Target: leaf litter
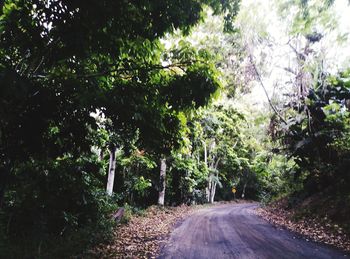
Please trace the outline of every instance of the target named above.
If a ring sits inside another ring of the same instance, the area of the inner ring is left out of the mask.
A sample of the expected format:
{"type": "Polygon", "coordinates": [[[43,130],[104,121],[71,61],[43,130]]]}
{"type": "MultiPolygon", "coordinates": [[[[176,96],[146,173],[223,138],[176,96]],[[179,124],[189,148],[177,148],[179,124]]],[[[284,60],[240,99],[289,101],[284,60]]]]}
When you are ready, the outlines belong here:
{"type": "Polygon", "coordinates": [[[326,216],[321,217],[313,214],[311,214],[300,216],[298,209],[289,209],[286,205],[283,199],[282,200],[275,202],[271,205],[259,208],[256,211],[257,214],[269,222],[275,225],[289,230],[300,235],[304,236],[306,241],[312,240],[313,241],[333,246],[350,253],[350,238],[349,234],[345,233],[344,229],[332,221],[326,216]]]}

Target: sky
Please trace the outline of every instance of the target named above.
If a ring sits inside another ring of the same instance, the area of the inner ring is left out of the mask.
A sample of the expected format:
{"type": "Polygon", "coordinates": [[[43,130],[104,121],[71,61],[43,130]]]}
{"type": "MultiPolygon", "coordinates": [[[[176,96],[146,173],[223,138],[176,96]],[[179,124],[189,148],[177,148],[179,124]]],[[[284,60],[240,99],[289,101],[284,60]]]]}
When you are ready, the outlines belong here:
{"type": "MultiPolygon", "coordinates": [[[[241,10],[237,18],[237,23],[243,29],[242,33],[251,34],[252,40],[252,50],[256,64],[262,63],[261,72],[264,84],[268,92],[270,97],[283,94],[284,93],[290,91],[286,82],[293,80],[295,76],[288,72],[283,68],[295,68],[295,53],[287,43],[291,38],[288,33],[291,29],[289,17],[283,19],[279,16],[275,1],[257,0],[243,0],[241,6],[241,10]],[[254,45],[254,39],[260,35],[268,39],[272,44],[254,45]]],[[[322,52],[324,57],[324,68],[331,73],[335,73],[343,69],[350,67],[350,8],[348,0],[335,0],[334,4],[329,10],[331,17],[324,18],[330,20],[328,25],[335,26],[336,30],[324,30],[324,36],[320,42],[313,45],[311,48],[318,52],[322,52]],[[342,43],[336,40],[341,34],[345,40],[342,43]]],[[[254,100],[253,102],[257,107],[266,106],[267,100],[263,89],[259,83],[255,81],[251,94],[241,97],[244,99],[254,100]]],[[[298,48],[303,46],[304,42],[301,40],[302,43],[298,46],[297,41],[291,42],[293,46],[298,48]]],[[[316,25],[315,29],[322,31],[322,26],[316,25]]],[[[288,12],[289,15],[296,11],[291,8],[288,12]]],[[[315,0],[310,0],[310,2],[318,2],[315,0]]]]}
{"type": "MultiPolygon", "coordinates": [[[[293,82],[296,76],[285,70],[285,68],[295,69],[296,65],[296,55],[290,45],[301,51],[305,43],[305,38],[302,36],[291,37],[291,23],[298,9],[289,7],[284,14],[286,16],[281,18],[281,12],[278,8],[278,3],[292,2],[288,0],[242,0],[240,10],[236,20],[236,25],[240,30],[247,45],[249,50],[252,54],[255,63],[270,98],[278,98],[291,91],[292,85],[288,82],[293,82]]],[[[350,6],[348,0],[335,0],[334,4],[328,10],[328,15],[320,16],[313,29],[322,32],[323,36],[321,41],[311,46],[315,53],[323,53],[323,59],[324,69],[333,74],[346,68],[350,68],[350,6]],[[343,37],[343,42],[337,40],[341,34],[343,37]],[[327,25],[321,26],[317,23],[324,23],[327,25]]],[[[208,19],[205,21],[206,26],[198,26],[187,39],[195,46],[200,46],[203,39],[208,39],[213,42],[207,44],[212,46],[216,44],[222,44],[225,48],[227,44],[221,31],[222,19],[211,16],[209,11],[208,19]],[[219,26],[213,26],[213,24],[219,24],[219,26]]],[[[268,100],[260,83],[256,81],[251,84],[251,93],[240,96],[235,102],[239,105],[253,104],[257,110],[263,107],[268,107],[268,100]]],[[[175,42],[179,42],[180,36],[174,37],[170,36],[162,40],[166,48],[170,48],[175,42]]],[[[322,3],[325,0],[307,0],[312,4],[322,3]]],[[[223,101],[232,101],[225,98],[223,101]]]]}

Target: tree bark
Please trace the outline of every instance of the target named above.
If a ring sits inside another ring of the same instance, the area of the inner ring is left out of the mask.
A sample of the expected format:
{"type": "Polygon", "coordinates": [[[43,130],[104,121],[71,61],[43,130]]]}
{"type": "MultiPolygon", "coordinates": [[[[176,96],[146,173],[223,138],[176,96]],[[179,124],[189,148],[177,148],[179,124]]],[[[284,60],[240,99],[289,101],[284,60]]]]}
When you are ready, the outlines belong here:
{"type": "Polygon", "coordinates": [[[116,148],[114,147],[112,147],[109,152],[110,152],[109,168],[108,173],[107,187],[106,190],[108,195],[111,196],[112,196],[113,192],[114,180],[115,176],[116,162],[116,148]]]}
{"type": "Polygon", "coordinates": [[[205,190],[206,194],[206,200],[209,204],[210,200],[210,193],[208,185],[205,190]]]}
{"type": "Polygon", "coordinates": [[[165,195],[166,183],[166,160],[165,158],[161,158],[160,161],[160,187],[158,201],[158,205],[163,206],[164,206],[165,195]]]}
{"type": "Polygon", "coordinates": [[[8,182],[8,179],[10,175],[10,166],[7,164],[5,164],[5,166],[1,168],[0,169],[0,211],[2,208],[4,203],[5,195],[5,190],[7,186],[8,182]]]}
{"type": "Polygon", "coordinates": [[[102,161],[103,161],[104,155],[104,150],[102,147],[99,154],[99,160],[102,161]]]}
{"type": "Polygon", "coordinates": [[[206,193],[207,197],[205,198],[207,198],[207,202],[210,203],[211,199],[211,189],[212,179],[211,181],[210,177],[209,175],[208,181],[208,185],[206,189],[206,193]]]}
{"type": "Polygon", "coordinates": [[[0,187],[0,209],[2,209],[4,201],[5,189],[5,177],[1,175],[0,178],[1,182],[0,187]]]}
{"type": "Polygon", "coordinates": [[[214,183],[213,181],[211,190],[210,195],[211,195],[210,198],[210,203],[214,203],[214,199],[216,191],[216,187],[217,183],[215,181],[214,183]]]}
{"type": "Polygon", "coordinates": [[[246,191],[247,181],[244,185],[242,193],[242,197],[241,195],[242,199],[245,197],[245,189],[246,191]]]}
{"type": "Polygon", "coordinates": [[[208,154],[207,153],[207,147],[205,141],[201,142],[203,143],[204,153],[204,161],[207,166],[208,166],[207,161],[208,154]]]}
{"type": "MultiPolygon", "coordinates": [[[[209,173],[208,180],[208,186],[206,188],[206,198],[208,203],[210,202],[211,190],[211,184],[210,175],[209,173]]],[[[208,161],[208,157],[207,146],[205,141],[202,141],[204,153],[204,162],[207,167],[208,168],[209,168],[208,161]]]]}
{"type": "MultiPolygon", "coordinates": [[[[217,183],[218,182],[214,182],[212,178],[210,176],[208,180],[207,195],[207,200],[209,203],[213,203],[214,201],[216,191],[217,183]]],[[[212,162],[210,166],[210,168],[214,169],[214,171],[217,171],[217,168],[220,161],[220,158],[218,158],[214,164],[214,159],[212,162]]],[[[218,179],[218,173],[216,173],[215,177],[218,179]]]]}

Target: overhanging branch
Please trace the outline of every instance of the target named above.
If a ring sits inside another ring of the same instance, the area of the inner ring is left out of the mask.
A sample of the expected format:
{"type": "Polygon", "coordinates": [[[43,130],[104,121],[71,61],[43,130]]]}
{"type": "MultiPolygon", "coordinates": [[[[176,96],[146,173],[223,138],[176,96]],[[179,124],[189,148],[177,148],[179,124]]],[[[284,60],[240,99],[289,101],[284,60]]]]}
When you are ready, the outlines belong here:
{"type": "MultiPolygon", "coordinates": [[[[183,71],[185,71],[184,67],[191,65],[199,61],[197,60],[193,60],[179,63],[175,63],[167,65],[152,65],[135,67],[131,67],[115,68],[98,72],[94,73],[80,74],[71,74],[71,77],[67,77],[73,79],[86,79],[99,77],[104,76],[114,76],[111,74],[115,73],[120,74],[127,73],[135,71],[141,71],[148,72],[152,71],[157,70],[169,69],[173,71],[174,68],[178,68],[182,70],[183,71]]],[[[62,77],[64,76],[57,75],[59,76],[41,75],[33,75],[32,78],[45,78],[54,79],[62,77]]],[[[64,78],[67,78],[65,75],[64,78]]]]}
{"type": "Polygon", "coordinates": [[[273,105],[271,100],[268,94],[265,86],[262,80],[261,76],[256,67],[255,62],[254,62],[251,54],[250,53],[249,58],[250,62],[253,67],[254,71],[258,78],[258,80],[260,84],[263,89],[266,96],[269,104],[270,106],[278,117],[282,120],[281,121],[287,125],[287,123],[285,119],[282,116],[274,105],[273,105]]]}

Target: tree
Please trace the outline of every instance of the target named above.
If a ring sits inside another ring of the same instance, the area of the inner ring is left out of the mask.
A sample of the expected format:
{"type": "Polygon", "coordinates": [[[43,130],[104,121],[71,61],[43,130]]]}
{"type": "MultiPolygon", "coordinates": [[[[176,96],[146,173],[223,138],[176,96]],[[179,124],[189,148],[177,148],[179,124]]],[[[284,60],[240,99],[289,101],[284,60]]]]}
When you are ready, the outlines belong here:
{"type": "MultiPolygon", "coordinates": [[[[185,6],[176,4],[171,1],[160,4],[154,0],[147,9],[153,11],[146,16],[145,2],[131,5],[127,2],[121,5],[107,1],[97,3],[87,2],[54,1],[47,4],[34,1],[6,1],[2,9],[1,48],[3,83],[9,89],[23,87],[23,91],[17,93],[28,96],[30,102],[19,109],[23,111],[36,107],[36,112],[44,115],[37,118],[31,114],[22,116],[28,121],[40,120],[30,126],[20,121],[11,124],[8,119],[3,125],[9,125],[2,132],[9,132],[12,126],[21,125],[21,132],[32,132],[30,141],[16,137],[20,133],[15,132],[11,135],[4,136],[23,145],[10,145],[24,149],[23,144],[36,147],[38,153],[46,153],[47,147],[39,144],[46,141],[44,132],[52,126],[62,128],[61,121],[66,120],[63,132],[67,132],[65,143],[74,143],[76,147],[83,146],[87,148],[86,138],[90,127],[96,128],[96,123],[90,116],[90,112],[112,106],[120,108],[125,112],[127,107],[119,105],[130,102],[133,98],[129,94],[132,88],[136,88],[148,81],[145,89],[155,86],[149,79],[154,71],[189,66],[193,63],[191,59],[181,64],[174,64],[164,67],[160,64],[160,45],[158,39],[165,33],[177,28],[186,31],[201,19],[200,12],[204,3],[208,4],[214,8],[215,12],[232,11],[227,17],[228,25],[230,14],[236,10],[236,2],[228,2],[221,5],[213,1],[198,3],[189,1],[185,6]],[[36,106],[41,99],[50,101],[36,106]],[[140,30],[145,23],[149,25],[146,30],[140,30]],[[100,17],[96,21],[90,17],[100,17]],[[35,130],[33,125],[38,126],[35,130]]],[[[133,109],[123,117],[120,111],[114,117],[115,128],[137,127],[137,110],[133,109]]],[[[134,100],[145,99],[148,93],[141,93],[134,100]]],[[[14,112],[6,116],[16,118],[18,113],[14,112]]],[[[103,111],[109,115],[116,110],[103,111]]],[[[4,153],[7,157],[10,153],[4,149],[4,153]]],[[[193,75],[200,75],[192,70],[193,75]]],[[[13,100],[13,96],[6,96],[13,100]]]]}
{"type": "Polygon", "coordinates": [[[307,107],[308,114],[305,110],[299,111],[297,104],[294,108],[296,113],[291,113],[288,126],[282,129],[282,136],[290,154],[295,157],[300,169],[307,170],[307,175],[306,179],[308,191],[313,192],[317,191],[331,183],[337,186],[337,182],[340,178],[344,185],[348,185],[348,176],[343,172],[344,168],[348,166],[348,159],[345,157],[349,154],[346,142],[349,133],[349,110],[347,103],[350,98],[349,91],[349,87],[346,81],[349,76],[349,72],[344,72],[336,76],[329,76],[325,82],[321,81],[318,86],[314,89],[309,90],[309,94],[303,104],[307,107]]]}
{"type": "Polygon", "coordinates": [[[231,190],[232,184],[232,180],[237,177],[249,167],[249,160],[252,158],[249,150],[250,148],[245,141],[241,132],[241,124],[245,118],[235,109],[227,105],[216,104],[208,109],[205,109],[191,120],[193,130],[190,134],[191,146],[191,155],[193,160],[197,161],[197,167],[205,174],[206,184],[206,196],[207,202],[213,203],[215,197],[217,186],[228,186],[231,190]]]}
{"type": "MultiPolygon", "coordinates": [[[[183,110],[205,105],[217,90],[219,85],[215,70],[209,59],[197,53],[182,52],[175,58],[166,58],[159,38],[178,29],[186,33],[203,18],[202,13],[204,6],[210,6],[216,14],[225,13],[227,30],[238,8],[238,1],[146,1],[137,2],[93,1],[73,1],[7,0],[1,4],[0,17],[0,92],[0,160],[0,199],[1,209],[6,210],[5,218],[19,208],[29,207],[32,201],[43,209],[33,209],[33,216],[28,220],[43,219],[38,225],[46,227],[46,219],[50,218],[47,204],[63,196],[46,195],[46,189],[62,168],[61,181],[57,181],[58,189],[66,185],[78,206],[59,207],[56,202],[57,220],[50,220],[49,229],[62,230],[70,222],[70,227],[78,229],[90,222],[94,222],[93,218],[89,218],[99,198],[92,194],[101,188],[100,175],[102,166],[91,148],[96,145],[99,126],[92,114],[98,112],[110,120],[109,134],[118,136],[116,142],[110,137],[111,162],[110,173],[113,174],[115,148],[127,150],[127,140],[137,138],[137,146],[160,154],[175,147],[179,140],[181,124],[178,114],[183,110]],[[74,192],[77,185],[86,187],[91,202],[86,202],[85,192],[74,192]],[[87,211],[81,214],[76,208],[87,211]],[[42,213],[39,217],[35,217],[35,212],[42,213]],[[42,197],[41,202],[36,202],[37,197],[42,197]],[[32,179],[40,179],[39,185],[32,179]],[[26,177],[25,172],[31,172],[26,177]]],[[[10,227],[19,225],[20,218],[15,218],[10,227]]],[[[43,227],[39,232],[51,231],[43,227]]],[[[59,190],[58,195],[65,194],[59,190]]],[[[112,190],[111,184],[107,192],[112,190]]]]}
{"type": "Polygon", "coordinates": [[[165,158],[161,158],[160,161],[160,188],[158,201],[158,205],[163,206],[164,206],[165,193],[166,185],[166,160],[165,158]]]}

